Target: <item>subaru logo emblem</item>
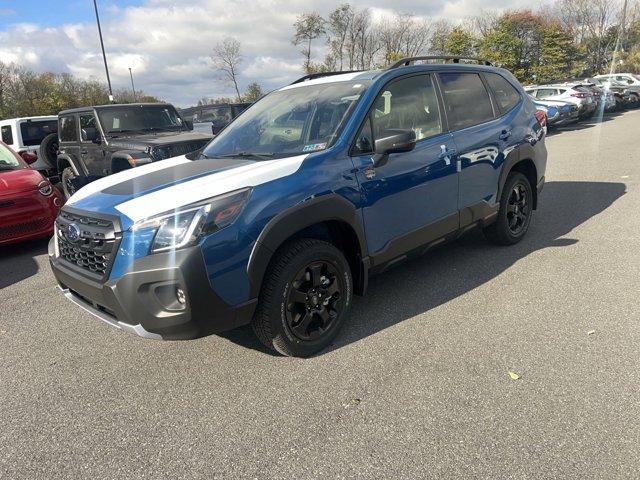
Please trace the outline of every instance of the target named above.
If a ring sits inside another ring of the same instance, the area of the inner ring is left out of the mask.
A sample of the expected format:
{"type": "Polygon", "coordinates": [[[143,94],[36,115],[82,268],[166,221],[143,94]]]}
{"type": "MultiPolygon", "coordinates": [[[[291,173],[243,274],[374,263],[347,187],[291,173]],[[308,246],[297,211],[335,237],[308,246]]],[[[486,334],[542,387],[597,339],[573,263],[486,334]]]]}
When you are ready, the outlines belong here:
{"type": "Polygon", "coordinates": [[[76,242],[79,240],[81,233],[80,228],[75,224],[72,223],[67,225],[66,231],[66,235],[67,239],[71,242],[76,242]]]}

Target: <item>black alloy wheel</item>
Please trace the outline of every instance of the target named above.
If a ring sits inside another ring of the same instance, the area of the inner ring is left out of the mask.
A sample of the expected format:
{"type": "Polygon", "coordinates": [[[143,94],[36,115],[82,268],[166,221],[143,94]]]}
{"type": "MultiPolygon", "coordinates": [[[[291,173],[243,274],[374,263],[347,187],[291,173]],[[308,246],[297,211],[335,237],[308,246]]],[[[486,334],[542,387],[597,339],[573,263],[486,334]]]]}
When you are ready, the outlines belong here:
{"type": "Polygon", "coordinates": [[[528,178],[520,172],[511,172],[508,176],[503,188],[500,198],[500,206],[495,221],[483,229],[486,237],[494,243],[501,245],[512,245],[519,242],[526,234],[531,222],[534,204],[533,188],[528,178]]]}
{"type": "Polygon", "coordinates": [[[530,216],[531,210],[531,206],[528,201],[527,196],[527,191],[525,186],[521,181],[513,187],[509,196],[507,208],[507,219],[510,231],[515,236],[520,235],[527,224],[528,217],[530,216]]]}
{"type": "Polygon", "coordinates": [[[308,264],[299,271],[290,286],[287,297],[287,310],[286,314],[287,324],[293,334],[298,338],[305,341],[317,338],[330,329],[342,311],[344,306],[342,299],[344,288],[342,277],[338,272],[338,267],[328,259],[308,264]]]}
{"type": "Polygon", "coordinates": [[[322,240],[311,238],[300,238],[288,241],[278,249],[271,260],[263,281],[255,313],[252,322],[253,331],[265,346],[287,356],[308,357],[329,346],[348,317],[353,295],[353,282],[350,265],[342,251],[333,244],[322,240]]]}

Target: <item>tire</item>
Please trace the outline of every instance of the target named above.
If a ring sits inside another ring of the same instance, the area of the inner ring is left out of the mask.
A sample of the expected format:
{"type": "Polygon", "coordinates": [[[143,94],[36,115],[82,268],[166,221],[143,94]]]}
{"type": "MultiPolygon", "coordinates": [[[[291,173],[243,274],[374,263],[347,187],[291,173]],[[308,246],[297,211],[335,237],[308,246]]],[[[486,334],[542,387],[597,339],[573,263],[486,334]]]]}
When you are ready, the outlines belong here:
{"type": "Polygon", "coordinates": [[[59,145],[58,142],[58,137],[57,133],[53,133],[46,136],[42,141],[38,149],[38,158],[44,160],[47,164],[49,168],[55,168],[57,160],[57,154],[59,145]]]}
{"type": "Polygon", "coordinates": [[[256,311],[252,323],[253,330],[263,344],[285,356],[308,357],[326,348],[336,336],[349,313],[352,301],[353,289],[352,275],[348,262],[340,251],[330,243],[313,239],[297,239],[287,243],[278,250],[270,263],[262,286],[256,311]]]}
{"type": "Polygon", "coordinates": [[[533,211],[533,195],[532,186],[526,176],[518,172],[511,172],[507,178],[500,199],[500,206],[496,221],[483,230],[486,237],[494,243],[501,245],[512,245],[517,243],[523,239],[529,228],[533,211]]]}
{"type": "Polygon", "coordinates": [[[77,177],[72,167],[68,166],[62,170],[60,177],[60,181],[65,199],[69,199],[73,194],[76,190],[71,181],[77,177]]]}

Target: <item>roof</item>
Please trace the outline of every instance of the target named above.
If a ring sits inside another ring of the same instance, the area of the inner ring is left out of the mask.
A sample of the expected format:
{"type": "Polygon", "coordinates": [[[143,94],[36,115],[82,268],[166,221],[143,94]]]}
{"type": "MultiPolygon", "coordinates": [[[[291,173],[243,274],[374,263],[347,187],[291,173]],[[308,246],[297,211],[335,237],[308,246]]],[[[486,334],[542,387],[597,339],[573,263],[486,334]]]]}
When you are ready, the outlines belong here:
{"type": "Polygon", "coordinates": [[[346,81],[368,81],[376,79],[380,77],[392,77],[402,75],[406,73],[421,72],[455,70],[464,70],[494,72],[501,67],[489,66],[477,64],[459,63],[427,63],[425,64],[415,64],[397,67],[392,69],[361,71],[334,74],[306,80],[297,81],[278,90],[281,91],[319,84],[327,84],[346,81]]]}
{"type": "Polygon", "coordinates": [[[0,123],[9,122],[14,122],[34,120],[57,120],[57,116],[56,115],[53,115],[49,116],[41,116],[21,117],[5,119],[0,120],[0,123]]]}
{"type": "Polygon", "coordinates": [[[107,109],[129,107],[133,107],[140,106],[138,107],[148,106],[166,106],[171,104],[160,102],[155,103],[142,103],[120,104],[110,104],[90,106],[80,107],[61,111],[58,115],[62,115],[76,113],[90,111],[94,109],[107,109]]]}

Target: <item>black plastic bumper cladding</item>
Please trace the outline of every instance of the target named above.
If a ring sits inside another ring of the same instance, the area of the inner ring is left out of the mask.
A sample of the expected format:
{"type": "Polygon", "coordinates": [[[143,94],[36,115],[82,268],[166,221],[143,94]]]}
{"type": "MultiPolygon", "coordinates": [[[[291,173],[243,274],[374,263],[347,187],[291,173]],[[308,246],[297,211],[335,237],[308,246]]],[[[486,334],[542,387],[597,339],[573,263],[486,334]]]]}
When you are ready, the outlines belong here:
{"type": "Polygon", "coordinates": [[[107,282],[103,284],[91,281],[68,268],[54,257],[50,256],[52,270],[60,286],[96,305],[99,310],[114,316],[118,321],[131,325],[140,325],[148,332],[158,334],[164,339],[188,339],[232,329],[250,322],[255,308],[255,300],[236,307],[227,305],[211,289],[201,253],[198,246],[174,252],[149,255],[135,261],[129,271],[116,280],[107,282]],[[178,287],[185,292],[187,300],[186,305],[181,305],[174,296],[178,287]]]}

